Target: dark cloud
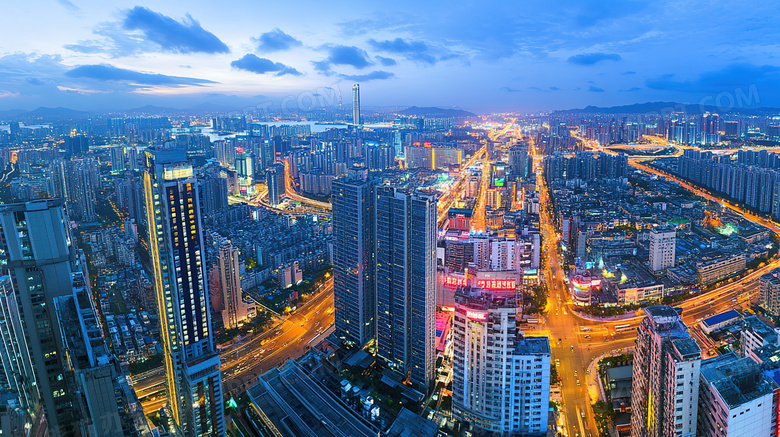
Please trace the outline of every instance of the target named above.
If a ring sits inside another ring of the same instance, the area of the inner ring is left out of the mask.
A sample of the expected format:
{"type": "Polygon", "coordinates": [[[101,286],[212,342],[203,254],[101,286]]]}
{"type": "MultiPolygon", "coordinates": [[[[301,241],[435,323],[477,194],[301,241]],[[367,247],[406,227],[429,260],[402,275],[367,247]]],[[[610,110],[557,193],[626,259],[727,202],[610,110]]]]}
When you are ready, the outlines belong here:
{"type": "Polygon", "coordinates": [[[513,88],[508,86],[503,86],[505,87],[501,87],[501,90],[506,92],[511,93],[521,92],[521,90],[513,88]]]}
{"type": "Polygon", "coordinates": [[[160,74],[146,73],[120,68],[107,64],[100,64],[96,65],[82,65],[66,72],[65,75],[71,78],[84,78],[102,81],[109,81],[124,82],[135,85],[154,85],[175,86],[194,85],[198,86],[214,82],[210,80],[186,77],[171,76],[160,74]]]}
{"type": "Polygon", "coordinates": [[[274,73],[275,76],[282,76],[288,74],[300,76],[303,74],[294,68],[278,62],[274,62],[266,58],[261,58],[253,54],[247,54],[241,58],[232,62],[231,65],[234,68],[243,70],[259,74],[274,73]]]}
{"type": "Polygon", "coordinates": [[[322,74],[327,75],[332,75],[335,73],[331,69],[332,65],[346,65],[351,66],[357,69],[363,69],[374,64],[369,60],[368,55],[365,51],[355,46],[336,45],[324,46],[328,51],[329,55],[326,59],[319,61],[312,61],[314,68],[322,74]]]}
{"type": "Polygon", "coordinates": [[[604,92],[606,91],[602,88],[591,85],[588,89],[589,92],[604,92]]]}
{"type": "Polygon", "coordinates": [[[621,74],[626,75],[634,75],[637,73],[633,71],[626,71],[621,74]]]}
{"type": "Polygon", "coordinates": [[[388,40],[378,41],[372,38],[368,42],[375,50],[401,55],[412,61],[433,65],[440,61],[456,58],[459,56],[445,48],[435,48],[423,41],[419,40],[406,40],[402,38],[396,38],[393,40],[388,40]]]}
{"type": "Polygon", "coordinates": [[[569,57],[567,61],[572,64],[588,66],[596,64],[603,61],[619,61],[623,58],[619,54],[611,53],[584,53],[569,57]]]}
{"type": "Polygon", "coordinates": [[[776,84],[780,77],[780,67],[769,65],[758,66],[750,64],[741,63],[727,66],[721,69],[702,73],[697,79],[689,81],[676,80],[675,74],[666,74],[654,79],[648,79],[646,83],[647,87],[656,90],[687,92],[711,92],[732,91],[736,88],[762,84],[767,85],[776,90],[776,84]]]}
{"type": "Polygon", "coordinates": [[[41,80],[37,78],[33,77],[29,77],[24,80],[28,83],[28,84],[36,86],[40,86],[44,85],[44,82],[41,80]]]}
{"type": "Polygon", "coordinates": [[[395,59],[383,57],[381,56],[375,56],[375,59],[384,66],[392,66],[397,65],[397,63],[395,59]]]}
{"type": "Polygon", "coordinates": [[[393,78],[395,76],[393,73],[385,71],[377,70],[366,74],[358,75],[347,75],[343,74],[339,75],[341,78],[360,82],[364,82],[374,80],[384,80],[393,78]]]}
{"type": "Polygon", "coordinates": [[[227,45],[212,33],[204,29],[197,20],[193,19],[190,15],[186,15],[185,19],[181,22],[162,14],[141,6],[137,6],[127,11],[121,26],[126,30],[133,31],[140,31],[146,39],[160,46],[162,50],[177,53],[226,53],[230,51],[227,45]]]}
{"type": "Polygon", "coordinates": [[[559,91],[560,89],[559,87],[553,86],[549,88],[552,91],[559,91]]]}
{"type": "Polygon", "coordinates": [[[257,38],[252,37],[252,41],[257,44],[257,50],[260,52],[272,52],[288,50],[294,47],[301,46],[303,43],[299,40],[284,32],[278,28],[276,28],[269,32],[263,33],[257,38]]]}
{"type": "Polygon", "coordinates": [[[637,87],[633,87],[626,89],[622,89],[617,92],[636,92],[641,90],[641,88],[637,87]]]}

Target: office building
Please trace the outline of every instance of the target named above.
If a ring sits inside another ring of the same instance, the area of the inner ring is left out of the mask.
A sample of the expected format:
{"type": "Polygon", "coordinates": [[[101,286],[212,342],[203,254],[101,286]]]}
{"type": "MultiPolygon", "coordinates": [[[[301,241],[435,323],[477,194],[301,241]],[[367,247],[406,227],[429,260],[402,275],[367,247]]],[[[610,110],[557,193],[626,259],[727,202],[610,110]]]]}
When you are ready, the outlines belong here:
{"type": "Polygon", "coordinates": [[[548,337],[524,337],[518,333],[516,326],[517,304],[515,294],[497,295],[487,290],[465,288],[456,293],[456,305],[453,323],[453,414],[456,419],[470,423],[473,428],[496,435],[546,435],[548,423],[548,412],[550,396],[550,374],[551,354],[548,337]]]}
{"type": "Polygon", "coordinates": [[[247,153],[245,152],[235,153],[235,168],[238,174],[239,178],[246,179],[251,183],[254,178],[254,156],[251,152],[247,153]]]}
{"type": "Polygon", "coordinates": [[[187,436],[224,436],[225,430],[219,357],[215,351],[215,342],[212,332],[209,297],[205,275],[205,259],[197,182],[183,150],[147,150],[144,180],[150,250],[165,362],[168,404],[173,425],[187,436]]]}
{"type": "Polygon", "coordinates": [[[266,183],[268,191],[268,201],[273,207],[281,203],[282,197],[285,193],[285,166],[281,163],[276,163],[266,170],[266,183]]]}
{"type": "Polygon", "coordinates": [[[732,352],[727,354],[701,361],[700,389],[698,413],[698,435],[712,437],[744,437],[776,435],[776,411],[777,403],[774,399],[776,385],[771,378],[763,373],[760,365],[751,358],[740,358],[732,352]]]}
{"type": "Polygon", "coordinates": [[[653,228],[650,233],[649,252],[649,259],[650,269],[655,272],[664,270],[675,265],[676,231],[672,229],[662,228],[653,228]]]}
{"type": "Polygon", "coordinates": [[[376,303],[374,245],[374,182],[367,178],[365,174],[355,174],[337,179],[332,182],[333,226],[333,261],[335,322],[337,333],[362,347],[375,337],[376,303]]]}
{"type": "Polygon", "coordinates": [[[436,269],[437,204],[434,196],[391,186],[380,186],[375,188],[375,245],[377,317],[377,355],[387,360],[391,368],[403,374],[409,373],[409,379],[419,390],[427,392],[433,380],[435,361],[435,291],[436,269]]]}
{"type": "Polygon", "coordinates": [[[632,398],[631,435],[637,437],[669,437],[673,436],[694,437],[697,431],[697,415],[699,396],[699,378],[701,362],[701,351],[698,345],[689,335],[680,315],[673,307],[655,305],[645,308],[646,316],[638,327],[633,367],[632,384],[632,398]]]}
{"type": "Polygon", "coordinates": [[[353,105],[353,125],[357,127],[361,125],[360,101],[360,93],[359,84],[355,83],[352,87],[353,105]]]}
{"type": "Polygon", "coordinates": [[[227,180],[228,179],[214,176],[209,176],[203,182],[203,210],[206,215],[223,210],[229,206],[227,180]]]}

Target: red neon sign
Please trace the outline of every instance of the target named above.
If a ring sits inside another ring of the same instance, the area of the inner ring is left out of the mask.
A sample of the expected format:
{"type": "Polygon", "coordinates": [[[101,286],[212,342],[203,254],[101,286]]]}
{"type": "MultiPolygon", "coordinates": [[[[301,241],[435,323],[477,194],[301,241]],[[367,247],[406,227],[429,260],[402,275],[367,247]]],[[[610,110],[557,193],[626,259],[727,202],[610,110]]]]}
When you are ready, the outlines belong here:
{"type": "Polygon", "coordinates": [[[516,281],[513,279],[504,280],[484,279],[478,279],[476,282],[477,287],[485,289],[496,290],[516,290],[516,281]]]}
{"type": "Polygon", "coordinates": [[[448,287],[452,287],[452,288],[460,286],[465,286],[467,285],[467,281],[465,278],[461,278],[449,276],[448,276],[444,278],[444,285],[448,287]]]}

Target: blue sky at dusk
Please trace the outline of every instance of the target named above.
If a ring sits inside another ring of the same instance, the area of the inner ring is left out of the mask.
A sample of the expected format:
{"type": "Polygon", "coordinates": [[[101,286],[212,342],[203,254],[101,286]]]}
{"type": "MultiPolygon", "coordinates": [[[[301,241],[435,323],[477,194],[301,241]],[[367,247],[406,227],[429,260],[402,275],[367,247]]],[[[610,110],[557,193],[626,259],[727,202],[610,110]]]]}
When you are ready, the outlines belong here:
{"type": "Polygon", "coordinates": [[[341,90],[347,107],[352,82],[360,82],[364,106],[429,106],[458,107],[474,111],[536,111],[592,105],[607,106],[650,101],[698,102],[721,93],[754,88],[762,106],[780,106],[779,13],[773,2],[719,1],[587,1],[373,2],[322,2],[237,0],[228,2],[198,1],[139,2],[79,0],[36,0],[28,2],[7,2],[0,17],[0,109],[32,109],[39,106],[63,106],[83,110],[125,109],[149,104],[183,108],[207,102],[225,105],[250,105],[291,96],[323,98],[324,90],[341,90]]]}

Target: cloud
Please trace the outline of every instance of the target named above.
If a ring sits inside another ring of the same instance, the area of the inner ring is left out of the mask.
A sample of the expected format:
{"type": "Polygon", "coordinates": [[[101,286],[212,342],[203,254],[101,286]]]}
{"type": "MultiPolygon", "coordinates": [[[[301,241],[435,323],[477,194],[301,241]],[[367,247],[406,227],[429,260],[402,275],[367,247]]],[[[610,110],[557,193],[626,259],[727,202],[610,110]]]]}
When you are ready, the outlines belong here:
{"type": "Polygon", "coordinates": [[[364,82],[374,80],[384,80],[392,78],[396,76],[393,73],[385,71],[377,70],[378,71],[373,71],[367,74],[357,75],[347,75],[343,74],[339,75],[341,78],[355,81],[360,82],[364,82]]]}
{"type": "Polygon", "coordinates": [[[87,54],[93,54],[102,53],[106,51],[106,47],[98,42],[93,40],[88,40],[82,41],[76,44],[65,44],[63,47],[68,50],[80,53],[87,54]]]}
{"type": "Polygon", "coordinates": [[[102,81],[109,81],[124,82],[135,85],[147,85],[178,86],[192,85],[197,86],[214,82],[210,80],[186,77],[170,76],[161,74],[145,73],[127,69],[119,68],[109,64],[97,64],[95,65],[82,65],[66,72],[65,76],[72,78],[84,78],[102,81]]]}
{"type": "Polygon", "coordinates": [[[36,86],[40,86],[44,85],[44,82],[38,78],[33,77],[29,77],[25,79],[25,80],[28,84],[36,86]]]}
{"type": "Polygon", "coordinates": [[[626,71],[621,74],[626,75],[634,75],[637,73],[633,71],[626,71]]]}
{"type": "Polygon", "coordinates": [[[572,56],[568,58],[567,62],[571,63],[571,64],[587,66],[594,65],[600,62],[605,61],[619,61],[623,58],[619,54],[613,53],[602,53],[585,53],[572,56]]]}
{"type": "Polygon", "coordinates": [[[261,58],[253,54],[247,54],[241,58],[232,62],[231,63],[231,67],[259,74],[271,73],[275,73],[275,76],[282,76],[286,74],[300,76],[303,74],[294,68],[278,62],[274,62],[266,58],[261,58]]]}
{"type": "Polygon", "coordinates": [[[513,88],[508,86],[503,86],[505,87],[501,87],[501,90],[507,92],[512,93],[521,92],[521,90],[513,88]]]}
{"type": "Polygon", "coordinates": [[[132,9],[128,10],[122,24],[123,29],[130,31],[138,31],[142,33],[145,39],[158,45],[164,51],[176,53],[226,53],[230,51],[227,45],[212,33],[204,29],[197,20],[188,15],[181,22],[162,14],[141,6],[137,6],[132,9]]]}
{"type": "Polygon", "coordinates": [[[325,75],[331,75],[335,74],[331,70],[331,65],[346,65],[351,66],[357,69],[363,69],[374,64],[369,60],[368,55],[365,51],[355,46],[335,45],[325,46],[327,48],[329,55],[326,59],[319,61],[311,61],[315,69],[325,75]]]}
{"type": "Polygon", "coordinates": [[[58,2],[61,5],[70,12],[75,13],[75,12],[79,12],[82,10],[76,5],[68,0],[58,0],[58,2]]]}
{"type": "Polygon", "coordinates": [[[780,80],[780,67],[771,65],[763,65],[759,66],[743,63],[729,65],[721,69],[702,73],[694,80],[684,81],[676,80],[674,74],[666,74],[656,78],[646,80],[646,87],[657,90],[685,92],[709,92],[732,91],[736,88],[760,84],[764,84],[775,89],[777,80],[780,80]]]}
{"type": "Polygon", "coordinates": [[[641,88],[639,87],[633,87],[626,89],[622,89],[617,92],[636,92],[641,90],[641,88]]]}
{"type": "Polygon", "coordinates": [[[269,52],[284,51],[302,45],[301,41],[284,32],[278,28],[276,28],[271,31],[261,34],[258,38],[253,37],[251,41],[257,43],[257,50],[260,52],[269,52]]]}
{"type": "Polygon", "coordinates": [[[549,89],[552,91],[559,91],[560,89],[560,88],[555,86],[551,86],[549,89]]]}
{"type": "Polygon", "coordinates": [[[397,63],[395,59],[383,57],[381,56],[375,56],[375,59],[384,66],[392,66],[397,65],[397,63]]]}
{"type": "Polygon", "coordinates": [[[591,86],[588,87],[588,91],[591,92],[604,92],[606,91],[602,88],[591,85],[591,86]]]}
{"type": "Polygon", "coordinates": [[[430,53],[432,49],[423,41],[405,40],[401,38],[396,38],[393,40],[388,40],[378,41],[374,39],[369,39],[368,42],[374,49],[385,52],[402,55],[411,60],[432,65],[441,60],[430,53]]]}

